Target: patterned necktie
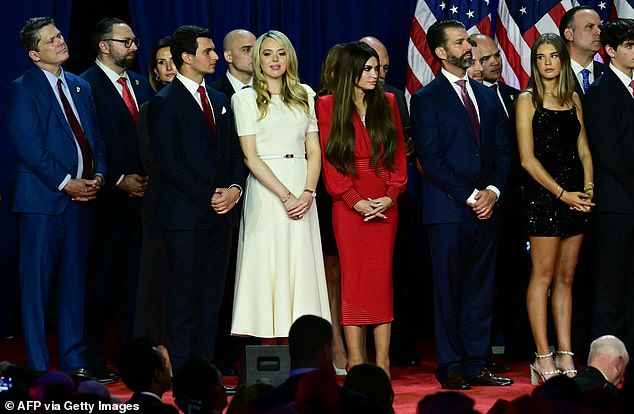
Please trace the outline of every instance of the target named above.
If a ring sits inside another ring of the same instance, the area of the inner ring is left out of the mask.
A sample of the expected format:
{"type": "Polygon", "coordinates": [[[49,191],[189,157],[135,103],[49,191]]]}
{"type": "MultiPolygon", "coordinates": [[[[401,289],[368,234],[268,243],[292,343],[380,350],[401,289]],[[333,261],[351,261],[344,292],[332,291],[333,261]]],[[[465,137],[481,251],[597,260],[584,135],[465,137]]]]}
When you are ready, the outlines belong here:
{"type": "Polygon", "coordinates": [[[478,145],[480,146],[480,124],[476,109],[473,102],[470,97],[467,90],[465,80],[459,80],[455,82],[460,86],[461,90],[461,95],[464,105],[466,109],[474,131],[478,145]]]}
{"type": "Polygon", "coordinates": [[[201,102],[204,114],[207,119],[210,129],[212,133],[212,136],[215,140],[216,136],[216,127],[213,115],[209,101],[204,86],[200,85],[197,90],[200,95],[201,102]]]}
{"type": "Polygon", "coordinates": [[[632,94],[634,98],[634,80],[632,80],[629,84],[629,85],[632,90],[632,94]]]}
{"type": "Polygon", "coordinates": [[[587,91],[590,85],[589,78],[590,71],[589,70],[584,68],[581,72],[582,76],[582,86],[584,93],[587,91]]]}
{"type": "Polygon", "coordinates": [[[58,79],[57,84],[59,93],[63,108],[72,131],[79,145],[81,153],[83,166],[82,178],[87,179],[92,178],[92,165],[93,161],[92,156],[92,151],[86,136],[79,122],[76,117],[68,100],[63,91],[61,79],[58,79]]]}
{"type": "Polygon", "coordinates": [[[117,81],[122,87],[122,95],[124,102],[135,122],[138,122],[138,109],[130,91],[127,85],[126,78],[121,76],[117,81]]]}

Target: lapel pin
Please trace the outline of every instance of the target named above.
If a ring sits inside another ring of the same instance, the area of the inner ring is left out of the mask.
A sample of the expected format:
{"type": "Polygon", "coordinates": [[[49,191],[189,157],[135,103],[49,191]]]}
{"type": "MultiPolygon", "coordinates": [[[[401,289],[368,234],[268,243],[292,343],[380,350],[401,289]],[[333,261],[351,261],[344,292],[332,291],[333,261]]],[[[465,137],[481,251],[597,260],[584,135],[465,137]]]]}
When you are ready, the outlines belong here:
{"type": "Polygon", "coordinates": [[[76,92],[78,93],[82,90],[81,89],[78,85],[76,88],[76,92]]]}
{"type": "Polygon", "coordinates": [[[135,83],[138,87],[139,83],[139,80],[135,80],[135,83]]]}

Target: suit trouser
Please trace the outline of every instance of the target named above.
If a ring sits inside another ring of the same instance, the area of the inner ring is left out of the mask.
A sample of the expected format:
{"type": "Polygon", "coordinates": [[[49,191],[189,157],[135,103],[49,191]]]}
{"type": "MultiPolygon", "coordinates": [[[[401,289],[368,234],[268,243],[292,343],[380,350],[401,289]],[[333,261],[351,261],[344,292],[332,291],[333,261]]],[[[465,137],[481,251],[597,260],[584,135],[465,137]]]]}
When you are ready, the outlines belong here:
{"type": "Polygon", "coordinates": [[[597,269],[596,292],[594,318],[594,329],[596,337],[608,334],[614,335],[623,340],[629,352],[634,352],[634,215],[628,214],[610,214],[598,213],[595,218],[596,228],[597,269]]]}
{"type": "Polygon", "coordinates": [[[59,370],[67,371],[86,366],[83,357],[84,300],[88,249],[92,232],[92,207],[71,201],[60,215],[32,214],[19,214],[20,240],[20,281],[22,318],[29,365],[37,371],[47,371],[50,367],[50,359],[46,338],[46,323],[50,298],[54,299],[57,317],[59,350],[59,370]]]}
{"type": "Polygon", "coordinates": [[[170,272],[169,288],[166,306],[166,315],[167,343],[173,368],[176,369],[190,358],[200,358],[213,361],[214,353],[214,343],[218,330],[218,312],[221,304],[231,242],[231,226],[221,219],[216,222],[211,230],[203,230],[165,231],[170,272]]]}
{"type": "Polygon", "coordinates": [[[495,272],[497,229],[497,223],[489,221],[439,224],[430,225],[428,229],[434,287],[435,328],[436,348],[439,367],[436,374],[439,379],[454,369],[461,369],[466,379],[475,377],[485,365],[490,352],[490,339],[492,312],[492,300],[495,272]]]}

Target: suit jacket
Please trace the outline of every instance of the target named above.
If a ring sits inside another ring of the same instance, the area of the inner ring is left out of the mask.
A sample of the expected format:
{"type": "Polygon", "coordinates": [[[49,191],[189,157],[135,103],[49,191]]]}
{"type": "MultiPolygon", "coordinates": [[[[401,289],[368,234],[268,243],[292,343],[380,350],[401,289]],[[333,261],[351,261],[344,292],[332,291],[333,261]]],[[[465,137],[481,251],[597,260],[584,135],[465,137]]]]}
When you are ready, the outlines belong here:
{"type": "Polygon", "coordinates": [[[393,94],[397,104],[400,116],[403,132],[406,140],[410,135],[410,119],[408,110],[407,105],[403,91],[393,86],[386,83],[383,86],[384,91],[388,92],[393,94]]]}
{"type": "MultiPolygon", "coordinates": [[[[221,217],[214,212],[210,204],[210,200],[216,188],[225,188],[234,183],[244,188],[245,176],[245,169],[237,135],[232,111],[227,97],[211,88],[206,87],[214,115],[217,133],[215,139],[211,134],[207,121],[199,105],[180,80],[175,80],[160,91],[150,102],[148,116],[150,139],[161,173],[161,180],[155,212],[155,222],[160,228],[175,230],[196,230],[209,229],[221,217]]],[[[235,207],[224,216],[235,227],[239,221],[235,207]]]]}
{"type": "Polygon", "coordinates": [[[613,71],[609,67],[588,89],[583,105],[584,121],[590,144],[595,168],[594,173],[596,212],[601,213],[611,213],[634,214],[634,100],[629,91],[613,71]]]}
{"type": "MultiPolygon", "coordinates": [[[[517,140],[515,114],[515,102],[520,92],[518,89],[500,82],[498,82],[498,87],[508,114],[506,121],[508,135],[509,149],[511,156],[511,162],[507,184],[507,189],[512,190],[518,190],[521,183],[521,177],[523,173],[519,157],[519,152],[517,140]]],[[[504,199],[508,197],[501,197],[504,199]]]]}
{"type": "MultiPolygon", "coordinates": [[[[57,189],[68,174],[75,177],[78,164],[78,155],[73,133],[62,109],[43,71],[39,67],[34,67],[12,82],[7,88],[5,104],[7,126],[12,139],[17,158],[17,172],[12,211],[18,213],[52,214],[57,215],[62,213],[71,201],[71,197],[57,189]]],[[[89,84],[82,79],[68,72],[64,72],[68,87],[93,154],[93,173],[105,176],[106,168],[104,145],[99,135],[97,118],[89,84]]]]}
{"type": "MultiPolygon", "coordinates": [[[[597,61],[593,61],[593,73],[595,82],[600,76],[609,67],[597,61]]],[[[581,85],[575,73],[573,75],[575,83],[575,90],[581,99],[583,105],[585,100],[585,94],[581,85]]]]}
{"type": "Polygon", "coordinates": [[[476,188],[482,190],[493,184],[503,194],[510,166],[510,156],[504,115],[496,97],[491,89],[473,80],[469,80],[479,107],[481,146],[478,144],[465,107],[446,77],[441,72],[434,80],[413,95],[410,107],[412,123],[412,134],[418,158],[425,172],[422,182],[422,216],[424,224],[451,223],[477,220],[471,208],[465,202],[476,188]]]}
{"type": "Polygon", "coordinates": [[[615,385],[607,381],[601,371],[594,367],[590,366],[587,366],[582,369],[579,372],[573,379],[575,381],[582,391],[588,391],[603,388],[612,392],[617,393],[618,389],[615,385]]]}
{"type": "MultiPolygon", "coordinates": [[[[141,213],[141,199],[129,197],[128,193],[115,186],[121,175],[132,174],[146,175],[140,159],[137,137],[137,125],[125,104],[120,94],[104,71],[95,64],[94,64],[80,76],[90,83],[100,125],[100,132],[106,147],[106,155],[110,173],[110,177],[98,200],[98,216],[125,222],[139,222],[141,213]]],[[[153,96],[154,92],[148,80],[133,72],[127,71],[128,76],[139,107],[153,96]]]]}
{"type": "Polygon", "coordinates": [[[135,392],[132,396],[125,404],[138,404],[138,410],[133,410],[136,412],[142,414],[178,414],[179,411],[173,405],[166,404],[154,397],[146,394],[143,394],[139,392],[135,392]]]}
{"type": "Polygon", "coordinates": [[[218,79],[211,83],[211,86],[218,91],[222,93],[230,100],[233,95],[235,91],[226,74],[223,77],[218,79]]]}

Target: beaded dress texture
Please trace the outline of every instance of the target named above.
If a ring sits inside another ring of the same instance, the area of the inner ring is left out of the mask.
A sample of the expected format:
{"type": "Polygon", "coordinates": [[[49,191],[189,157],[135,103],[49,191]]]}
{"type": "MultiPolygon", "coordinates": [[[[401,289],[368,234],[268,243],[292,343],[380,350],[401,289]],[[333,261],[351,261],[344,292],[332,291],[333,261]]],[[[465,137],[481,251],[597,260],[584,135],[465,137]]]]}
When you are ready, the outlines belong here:
{"type": "MultiPolygon", "coordinates": [[[[567,191],[583,191],[584,183],[583,167],[579,158],[577,147],[577,141],[581,127],[577,117],[576,107],[566,110],[553,110],[544,108],[536,110],[532,122],[534,142],[534,155],[557,183],[567,191]]],[[[566,204],[538,183],[526,173],[523,185],[525,222],[529,236],[567,236],[583,233],[588,219],[587,214],[574,211],[566,204]]]]}

